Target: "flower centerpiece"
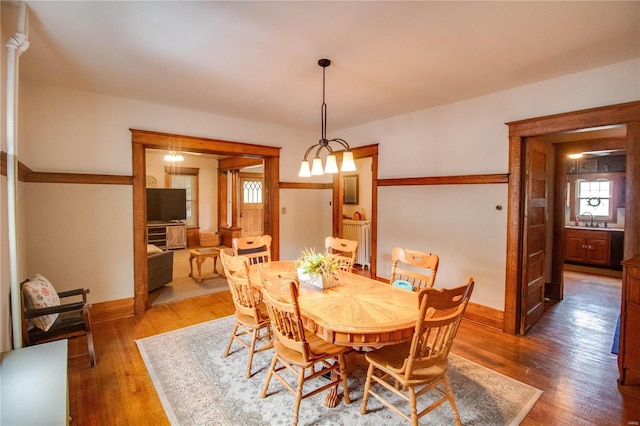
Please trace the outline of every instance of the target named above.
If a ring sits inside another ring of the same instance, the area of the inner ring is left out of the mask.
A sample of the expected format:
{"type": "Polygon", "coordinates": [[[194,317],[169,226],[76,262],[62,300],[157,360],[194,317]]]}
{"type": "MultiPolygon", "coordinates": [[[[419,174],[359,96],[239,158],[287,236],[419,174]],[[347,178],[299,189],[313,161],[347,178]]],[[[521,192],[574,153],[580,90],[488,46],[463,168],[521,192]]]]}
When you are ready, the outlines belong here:
{"type": "Polygon", "coordinates": [[[305,249],[302,252],[301,257],[294,262],[296,266],[300,280],[321,288],[330,288],[337,285],[337,275],[339,268],[339,262],[331,254],[325,253],[318,253],[313,249],[305,249]]]}

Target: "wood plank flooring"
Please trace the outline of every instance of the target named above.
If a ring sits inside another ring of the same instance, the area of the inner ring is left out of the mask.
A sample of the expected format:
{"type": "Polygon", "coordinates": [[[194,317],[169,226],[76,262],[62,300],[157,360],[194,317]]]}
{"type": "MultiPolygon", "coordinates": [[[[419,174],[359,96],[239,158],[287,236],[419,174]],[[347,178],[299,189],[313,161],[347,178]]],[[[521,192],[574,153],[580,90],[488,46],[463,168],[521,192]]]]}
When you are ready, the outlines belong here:
{"type": "MultiPolygon", "coordinates": [[[[614,329],[620,307],[620,279],[567,272],[565,276],[565,300],[555,304],[548,303],[543,318],[526,337],[513,336],[467,321],[463,322],[453,347],[453,352],[501,373],[541,389],[544,393],[525,420],[523,425],[637,425],[640,420],[640,386],[617,386],[618,374],[616,356],[610,353],[614,329]]],[[[235,309],[228,291],[152,308],[142,316],[103,323],[94,325],[94,341],[96,346],[97,366],[91,369],[86,356],[71,359],[69,365],[69,394],[72,425],[164,425],[168,422],[134,340],[232,314],[235,309]]],[[[70,343],[70,353],[82,352],[84,341],[78,340],[70,343]]]]}

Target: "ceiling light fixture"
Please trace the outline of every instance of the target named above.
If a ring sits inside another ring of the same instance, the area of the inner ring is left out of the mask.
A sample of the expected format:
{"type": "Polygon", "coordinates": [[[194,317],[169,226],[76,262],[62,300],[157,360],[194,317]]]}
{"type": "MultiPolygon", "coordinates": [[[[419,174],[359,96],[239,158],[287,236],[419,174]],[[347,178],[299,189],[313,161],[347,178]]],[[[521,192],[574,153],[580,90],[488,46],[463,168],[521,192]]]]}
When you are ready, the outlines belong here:
{"type": "Polygon", "coordinates": [[[581,153],[577,153],[573,154],[568,154],[568,157],[571,159],[578,159],[583,157],[583,154],[581,153]]]}
{"type": "Polygon", "coordinates": [[[301,163],[299,174],[300,177],[309,177],[313,175],[320,175],[338,173],[338,169],[336,157],[330,145],[333,142],[337,143],[345,149],[342,155],[342,163],[340,171],[345,172],[356,171],[354,159],[348,143],[344,140],[339,138],[328,140],[326,136],[327,106],[325,100],[325,75],[326,67],[330,66],[331,62],[329,59],[320,59],[317,64],[323,68],[323,100],[321,108],[321,138],[318,143],[308,148],[301,163]],[[323,170],[322,161],[320,154],[323,149],[327,150],[326,164],[323,170]],[[315,156],[313,160],[311,169],[309,164],[308,155],[315,149],[316,151],[315,156]]]}
{"type": "Polygon", "coordinates": [[[176,152],[177,151],[171,151],[170,153],[164,156],[164,160],[166,161],[173,162],[177,162],[184,161],[184,157],[176,152]]]}

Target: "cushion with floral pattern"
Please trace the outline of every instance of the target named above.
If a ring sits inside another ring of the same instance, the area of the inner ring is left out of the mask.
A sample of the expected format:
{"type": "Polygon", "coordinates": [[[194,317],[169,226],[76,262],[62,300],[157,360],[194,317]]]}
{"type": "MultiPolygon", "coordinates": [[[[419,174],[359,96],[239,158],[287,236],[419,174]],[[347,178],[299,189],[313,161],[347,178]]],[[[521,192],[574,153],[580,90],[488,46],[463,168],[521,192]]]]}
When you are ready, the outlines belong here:
{"type": "MultiPolygon", "coordinates": [[[[30,309],[41,308],[60,305],[60,299],[55,289],[49,281],[40,274],[36,274],[35,277],[24,283],[23,288],[24,299],[26,307],[30,309]]],[[[44,331],[48,331],[58,317],[58,313],[45,315],[29,319],[33,325],[44,331]]]]}

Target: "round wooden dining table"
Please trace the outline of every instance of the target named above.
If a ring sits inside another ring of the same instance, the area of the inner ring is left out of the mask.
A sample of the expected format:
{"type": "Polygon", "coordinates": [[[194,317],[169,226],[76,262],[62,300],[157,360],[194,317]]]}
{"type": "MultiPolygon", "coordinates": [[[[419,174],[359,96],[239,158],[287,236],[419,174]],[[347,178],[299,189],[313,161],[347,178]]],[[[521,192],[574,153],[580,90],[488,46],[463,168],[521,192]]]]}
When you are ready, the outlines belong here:
{"type": "MultiPolygon", "coordinates": [[[[412,338],[419,311],[417,293],[396,287],[373,279],[341,270],[338,274],[337,286],[327,289],[322,289],[300,280],[298,302],[304,326],[329,343],[357,348],[370,347],[377,347],[405,342],[412,338]]],[[[267,263],[252,265],[250,269],[250,281],[257,289],[262,287],[259,267],[263,269],[263,274],[298,277],[293,261],[274,261],[267,263]]],[[[355,350],[347,354],[347,371],[352,371],[355,365],[366,364],[362,350],[355,350]]],[[[325,400],[325,406],[332,408],[338,405],[337,387],[331,389],[325,400]]]]}
{"type": "MultiPolygon", "coordinates": [[[[328,342],[338,345],[357,347],[377,347],[400,343],[411,339],[419,312],[417,293],[403,289],[363,276],[340,270],[338,277],[338,285],[328,289],[322,289],[300,280],[298,301],[305,328],[315,333],[328,342]]],[[[254,286],[261,287],[259,267],[267,274],[296,276],[294,263],[290,261],[276,261],[252,266],[250,270],[250,280],[254,286]]]]}

